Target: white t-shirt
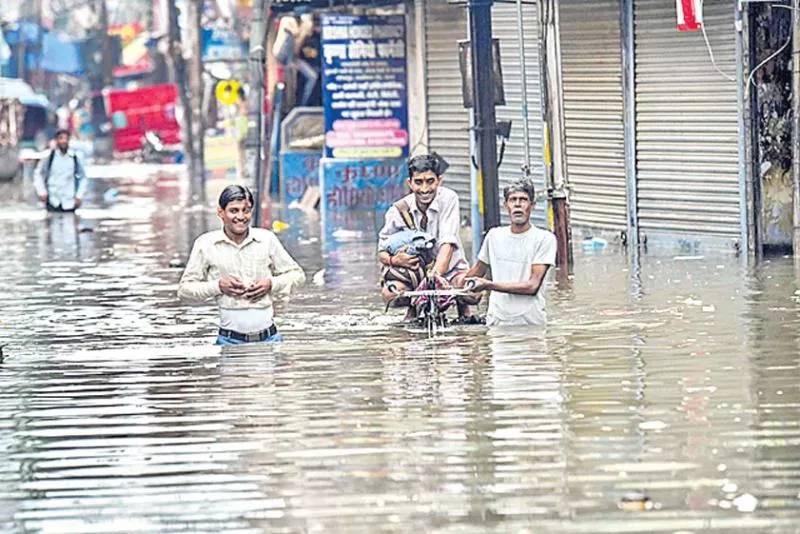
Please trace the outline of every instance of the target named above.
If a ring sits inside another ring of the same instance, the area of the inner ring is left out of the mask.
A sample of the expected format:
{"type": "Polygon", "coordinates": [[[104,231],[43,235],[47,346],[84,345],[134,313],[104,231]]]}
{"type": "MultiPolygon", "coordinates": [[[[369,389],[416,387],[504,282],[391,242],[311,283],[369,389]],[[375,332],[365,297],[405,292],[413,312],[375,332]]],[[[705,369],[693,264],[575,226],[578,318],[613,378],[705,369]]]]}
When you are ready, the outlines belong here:
{"type": "MultiPolygon", "coordinates": [[[[509,226],[492,228],[487,234],[482,245],[478,258],[482,262],[490,265],[493,282],[522,282],[530,279],[532,265],[555,265],[557,245],[555,236],[551,232],[539,229],[533,226],[525,233],[513,234],[509,226]]],[[[490,294],[487,318],[487,326],[510,325],[546,325],[545,279],[540,288],[535,296],[517,295],[494,291],[490,294]]]]}

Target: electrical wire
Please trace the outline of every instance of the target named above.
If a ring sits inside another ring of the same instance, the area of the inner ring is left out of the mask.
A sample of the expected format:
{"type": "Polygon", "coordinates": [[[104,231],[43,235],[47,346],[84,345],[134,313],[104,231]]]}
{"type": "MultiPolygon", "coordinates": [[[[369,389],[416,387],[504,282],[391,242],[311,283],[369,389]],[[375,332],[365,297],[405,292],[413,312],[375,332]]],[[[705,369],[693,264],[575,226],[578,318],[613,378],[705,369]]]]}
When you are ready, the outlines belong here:
{"type": "MultiPolygon", "coordinates": [[[[792,42],[794,36],[790,34],[789,38],[784,45],[780,47],[777,51],[768,57],[752,70],[747,80],[745,87],[748,88],[752,82],[754,86],[756,86],[753,80],[754,75],[764,66],[786,49],[792,42]]],[[[794,10],[794,8],[790,6],[774,4],[769,7],[774,7],[783,8],[791,10],[794,10]]]]}
{"type": "Polygon", "coordinates": [[[717,64],[706,30],[703,14],[704,10],[704,0],[700,0],[699,8],[701,20],[703,20],[700,25],[706,46],[713,66],[717,71],[720,74],[725,78],[730,81],[736,82],[737,80],[735,76],[731,76],[723,71],[717,64]]]}

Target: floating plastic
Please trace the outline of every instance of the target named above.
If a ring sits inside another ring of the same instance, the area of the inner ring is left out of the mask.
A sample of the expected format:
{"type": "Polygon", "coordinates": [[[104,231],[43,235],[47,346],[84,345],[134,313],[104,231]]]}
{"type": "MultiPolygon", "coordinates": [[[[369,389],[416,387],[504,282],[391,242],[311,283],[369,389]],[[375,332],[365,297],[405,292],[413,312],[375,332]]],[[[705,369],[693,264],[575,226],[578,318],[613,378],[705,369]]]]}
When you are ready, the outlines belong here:
{"type": "Polygon", "coordinates": [[[275,220],[272,224],[272,230],[277,233],[287,230],[290,226],[289,224],[279,220],[275,220]]]}
{"type": "Polygon", "coordinates": [[[582,242],[582,248],[589,250],[596,250],[605,248],[608,244],[607,240],[597,237],[586,237],[582,242]]]}
{"type": "Polygon", "coordinates": [[[118,190],[114,188],[109,188],[111,189],[106,190],[104,194],[103,195],[103,199],[107,202],[112,202],[116,200],[119,195],[119,190],[118,190]]]}

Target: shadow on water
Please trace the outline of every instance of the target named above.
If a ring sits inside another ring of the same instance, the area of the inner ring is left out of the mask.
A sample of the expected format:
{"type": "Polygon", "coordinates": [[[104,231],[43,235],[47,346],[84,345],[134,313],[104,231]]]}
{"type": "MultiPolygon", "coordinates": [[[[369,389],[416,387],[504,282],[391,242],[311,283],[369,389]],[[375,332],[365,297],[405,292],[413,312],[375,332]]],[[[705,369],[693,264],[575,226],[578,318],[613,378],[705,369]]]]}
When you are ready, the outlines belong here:
{"type": "Polygon", "coordinates": [[[800,391],[797,384],[800,322],[800,290],[791,260],[778,258],[748,270],[735,258],[676,259],[665,252],[643,253],[635,270],[620,250],[576,253],[575,278],[548,293],[550,325],[541,331],[453,327],[434,339],[397,326],[399,316],[384,313],[376,293],[377,269],[369,230],[337,246],[322,242],[317,219],[294,212],[268,212],[291,225],[281,237],[313,281],[278,308],[279,323],[289,342],[279,346],[213,347],[213,308],[181,306],[174,297],[180,270],[168,267],[172,258],[184,258],[195,236],[217,225],[211,213],[180,210],[184,192],[179,181],[165,176],[93,180],[92,197],[80,216],[46,217],[14,186],[1,186],[0,343],[9,343],[0,376],[0,532],[436,532],[796,532],[800,514],[800,391]],[[650,511],[622,511],[619,501],[633,491],[649,496],[650,511]]]}

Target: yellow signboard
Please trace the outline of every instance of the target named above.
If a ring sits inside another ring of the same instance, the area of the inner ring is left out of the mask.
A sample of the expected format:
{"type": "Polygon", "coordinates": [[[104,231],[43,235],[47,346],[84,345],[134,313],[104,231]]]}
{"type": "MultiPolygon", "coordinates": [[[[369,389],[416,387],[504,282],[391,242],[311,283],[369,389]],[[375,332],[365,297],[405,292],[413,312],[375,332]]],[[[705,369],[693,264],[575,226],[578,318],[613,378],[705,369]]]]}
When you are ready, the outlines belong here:
{"type": "Polygon", "coordinates": [[[226,81],[221,81],[217,84],[215,92],[216,97],[219,102],[224,105],[234,105],[239,99],[239,91],[242,85],[236,80],[224,80],[226,81]]]}

